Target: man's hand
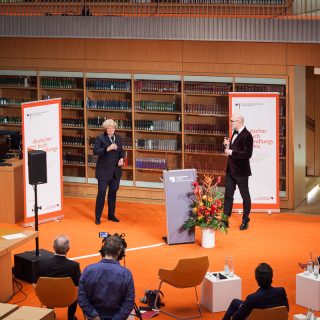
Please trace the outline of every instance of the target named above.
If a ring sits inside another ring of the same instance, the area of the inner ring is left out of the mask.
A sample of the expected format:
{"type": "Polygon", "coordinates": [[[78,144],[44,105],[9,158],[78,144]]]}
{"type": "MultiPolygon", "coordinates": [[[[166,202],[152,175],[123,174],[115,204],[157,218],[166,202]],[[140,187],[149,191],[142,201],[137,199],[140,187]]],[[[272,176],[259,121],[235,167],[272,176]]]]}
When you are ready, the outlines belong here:
{"type": "Polygon", "coordinates": [[[122,157],[118,162],[118,166],[123,166],[124,164],[124,160],[122,157]]]}
{"type": "Polygon", "coordinates": [[[224,152],[226,156],[231,156],[232,154],[232,150],[228,148],[227,149],[226,148],[224,152]]]}
{"type": "Polygon", "coordinates": [[[117,150],[117,145],[115,143],[111,144],[110,146],[108,146],[106,150],[107,150],[107,152],[111,151],[112,150],[117,150]]]}
{"type": "Polygon", "coordinates": [[[226,148],[224,149],[229,149],[230,145],[229,139],[226,137],[225,136],[223,143],[224,147],[226,148]]]}

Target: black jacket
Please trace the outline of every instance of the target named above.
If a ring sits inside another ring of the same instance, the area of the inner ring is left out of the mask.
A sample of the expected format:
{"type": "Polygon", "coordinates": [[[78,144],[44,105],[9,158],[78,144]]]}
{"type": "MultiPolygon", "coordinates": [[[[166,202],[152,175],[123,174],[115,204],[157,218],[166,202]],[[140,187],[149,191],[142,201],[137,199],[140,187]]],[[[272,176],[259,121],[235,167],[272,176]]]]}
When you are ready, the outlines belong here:
{"type": "Polygon", "coordinates": [[[239,308],[233,315],[232,320],[243,320],[247,318],[253,309],[262,309],[280,306],[286,306],[289,312],[289,306],[287,297],[285,289],[282,287],[272,287],[265,289],[259,288],[256,292],[249,295],[247,297],[243,304],[239,308]]]}
{"type": "Polygon", "coordinates": [[[232,176],[237,177],[244,177],[251,176],[251,172],[250,163],[249,159],[251,158],[253,150],[253,138],[250,132],[245,128],[238,134],[238,136],[230,146],[230,148],[232,151],[232,155],[228,157],[228,168],[232,176]]]}
{"type": "Polygon", "coordinates": [[[117,146],[117,150],[112,150],[108,152],[106,150],[108,146],[112,144],[108,136],[104,132],[96,138],[93,151],[94,155],[98,155],[96,166],[96,173],[95,177],[99,180],[104,180],[108,181],[114,178],[120,178],[122,174],[122,170],[120,166],[118,166],[118,161],[122,158],[124,158],[124,152],[122,146],[122,141],[119,135],[115,134],[115,143],[117,146]]]}
{"type": "Polygon", "coordinates": [[[68,259],[64,256],[55,255],[46,259],[39,260],[39,268],[38,277],[49,277],[58,278],[67,277],[71,277],[75,285],[78,286],[81,273],[79,263],[68,259]]]}

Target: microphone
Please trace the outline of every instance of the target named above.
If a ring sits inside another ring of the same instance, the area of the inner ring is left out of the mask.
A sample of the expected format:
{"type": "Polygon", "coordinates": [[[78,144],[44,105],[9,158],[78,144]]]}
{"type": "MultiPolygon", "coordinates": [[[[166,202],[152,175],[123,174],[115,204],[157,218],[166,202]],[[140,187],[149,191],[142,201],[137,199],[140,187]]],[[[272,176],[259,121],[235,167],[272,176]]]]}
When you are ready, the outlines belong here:
{"type": "Polygon", "coordinates": [[[112,144],[114,144],[116,139],[115,135],[113,135],[110,139],[112,144]]]}

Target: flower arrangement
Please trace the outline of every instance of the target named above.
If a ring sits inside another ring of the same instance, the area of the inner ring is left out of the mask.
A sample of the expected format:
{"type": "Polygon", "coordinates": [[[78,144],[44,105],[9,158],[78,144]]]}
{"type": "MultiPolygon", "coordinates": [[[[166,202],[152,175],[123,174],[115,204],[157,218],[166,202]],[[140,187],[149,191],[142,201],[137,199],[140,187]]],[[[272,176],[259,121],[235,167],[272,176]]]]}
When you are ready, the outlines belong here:
{"type": "Polygon", "coordinates": [[[194,190],[188,195],[191,201],[190,208],[190,216],[185,222],[183,226],[186,229],[190,229],[198,226],[201,228],[210,228],[214,230],[218,230],[227,233],[226,225],[228,221],[228,217],[223,214],[224,200],[224,194],[218,190],[218,186],[221,181],[220,175],[214,184],[215,177],[211,176],[205,175],[200,185],[196,180],[192,185],[194,190]]]}

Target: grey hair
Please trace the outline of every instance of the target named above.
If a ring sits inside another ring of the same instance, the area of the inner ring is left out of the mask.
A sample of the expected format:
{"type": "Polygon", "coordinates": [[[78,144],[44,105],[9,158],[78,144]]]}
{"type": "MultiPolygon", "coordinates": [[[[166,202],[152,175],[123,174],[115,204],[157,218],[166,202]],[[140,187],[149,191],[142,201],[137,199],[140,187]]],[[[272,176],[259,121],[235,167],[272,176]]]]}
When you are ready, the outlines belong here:
{"type": "Polygon", "coordinates": [[[58,235],[54,240],[54,242],[53,247],[56,253],[59,254],[65,255],[68,251],[70,247],[70,241],[68,236],[64,235],[58,235]]]}
{"type": "Polygon", "coordinates": [[[112,119],[108,119],[104,121],[102,125],[105,130],[108,126],[113,126],[115,129],[117,126],[116,122],[112,119]]]}

